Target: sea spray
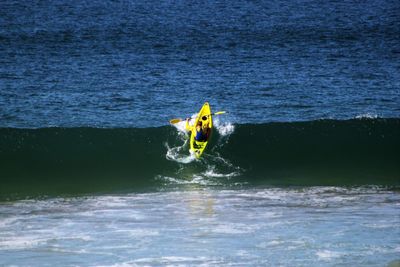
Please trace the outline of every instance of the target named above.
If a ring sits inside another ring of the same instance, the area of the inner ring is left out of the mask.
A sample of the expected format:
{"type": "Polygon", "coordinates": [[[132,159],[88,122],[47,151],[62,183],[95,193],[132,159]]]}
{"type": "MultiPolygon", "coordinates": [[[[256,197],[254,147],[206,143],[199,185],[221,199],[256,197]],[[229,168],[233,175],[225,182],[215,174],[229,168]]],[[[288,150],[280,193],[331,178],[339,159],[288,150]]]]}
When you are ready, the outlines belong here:
{"type": "Polygon", "coordinates": [[[181,145],[177,144],[174,146],[170,146],[166,141],[165,146],[167,148],[166,159],[180,163],[187,164],[195,160],[196,158],[194,154],[190,152],[189,152],[188,148],[189,134],[186,129],[186,120],[183,120],[179,122],[172,125],[177,129],[177,133],[179,140],[183,142],[181,145]]]}
{"type": "Polygon", "coordinates": [[[225,121],[223,122],[218,118],[214,120],[214,125],[216,129],[221,137],[226,137],[230,135],[234,132],[235,129],[234,124],[230,123],[232,122],[227,122],[225,121]]]}
{"type": "Polygon", "coordinates": [[[187,164],[195,160],[196,160],[196,158],[194,154],[187,151],[188,144],[188,139],[184,141],[184,142],[181,146],[169,147],[168,143],[165,143],[166,149],[167,147],[166,159],[180,163],[187,164]]]}

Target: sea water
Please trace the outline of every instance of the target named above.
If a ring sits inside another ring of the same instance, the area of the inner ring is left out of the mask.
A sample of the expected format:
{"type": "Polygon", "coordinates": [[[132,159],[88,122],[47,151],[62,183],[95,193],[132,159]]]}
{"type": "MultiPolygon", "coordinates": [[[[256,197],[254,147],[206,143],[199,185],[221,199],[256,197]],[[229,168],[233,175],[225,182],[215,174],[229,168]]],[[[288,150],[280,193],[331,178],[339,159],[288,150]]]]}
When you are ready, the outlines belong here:
{"type": "Polygon", "coordinates": [[[46,200],[32,200],[4,203],[0,206],[2,217],[0,228],[0,256],[3,265],[40,266],[62,265],[67,266],[297,266],[383,266],[397,259],[400,252],[399,194],[379,187],[346,188],[336,187],[282,188],[231,190],[220,190],[198,189],[188,186],[183,190],[172,192],[95,196],[72,198],[57,198],[46,200]]]}
{"type": "Polygon", "coordinates": [[[400,171],[399,167],[400,135],[400,44],[400,6],[397,1],[238,1],[37,1],[0,1],[0,266],[398,266],[400,258],[400,171]],[[214,116],[215,128],[203,157],[197,161],[188,151],[188,137],[183,124],[169,125],[169,119],[193,117],[206,100],[214,111],[227,111],[226,115],[214,116]]]}
{"type": "Polygon", "coordinates": [[[209,101],[213,111],[227,110],[233,123],[250,123],[315,120],[320,119],[351,119],[359,116],[400,117],[399,83],[400,79],[399,6],[396,0],[370,0],[361,2],[309,1],[305,0],[277,1],[239,1],[231,2],[207,1],[188,3],[184,1],[135,1],[121,0],[109,2],[99,1],[71,1],[65,0],[28,2],[12,0],[0,2],[0,83],[1,127],[91,126],[96,127],[145,127],[166,125],[171,118],[188,116],[199,110],[205,101],[209,101]]]}

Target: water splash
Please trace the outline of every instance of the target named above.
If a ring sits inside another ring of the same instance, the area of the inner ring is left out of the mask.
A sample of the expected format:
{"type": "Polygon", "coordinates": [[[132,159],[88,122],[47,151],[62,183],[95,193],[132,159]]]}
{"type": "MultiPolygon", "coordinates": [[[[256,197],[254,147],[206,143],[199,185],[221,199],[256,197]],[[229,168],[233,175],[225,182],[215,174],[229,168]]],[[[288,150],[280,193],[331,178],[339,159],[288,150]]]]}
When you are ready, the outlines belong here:
{"type": "Polygon", "coordinates": [[[374,113],[364,113],[366,114],[361,114],[356,116],[355,118],[358,119],[377,119],[378,117],[378,115],[374,113]]]}
{"type": "Polygon", "coordinates": [[[185,125],[186,127],[186,122],[187,121],[183,120],[179,122],[174,124],[170,124],[173,126],[177,129],[179,134],[185,133],[184,134],[188,133],[187,132],[186,129],[185,125]]]}
{"type": "Polygon", "coordinates": [[[220,171],[216,170],[216,166],[212,165],[209,165],[207,169],[202,173],[200,174],[205,178],[226,178],[228,179],[239,175],[241,173],[237,170],[235,170],[231,172],[226,173],[218,172],[220,171]]]}
{"type": "Polygon", "coordinates": [[[229,136],[234,132],[235,128],[235,126],[230,122],[223,122],[219,119],[217,117],[214,121],[214,125],[219,134],[223,137],[225,137],[229,136]]]}
{"type": "Polygon", "coordinates": [[[187,146],[188,140],[190,139],[186,139],[183,144],[184,145],[173,147],[169,147],[168,143],[165,143],[166,149],[167,147],[166,159],[180,163],[187,164],[196,160],[194,153],[190,153],[189,155],[185,154],[186,151],[188,151],[187,146]]]}

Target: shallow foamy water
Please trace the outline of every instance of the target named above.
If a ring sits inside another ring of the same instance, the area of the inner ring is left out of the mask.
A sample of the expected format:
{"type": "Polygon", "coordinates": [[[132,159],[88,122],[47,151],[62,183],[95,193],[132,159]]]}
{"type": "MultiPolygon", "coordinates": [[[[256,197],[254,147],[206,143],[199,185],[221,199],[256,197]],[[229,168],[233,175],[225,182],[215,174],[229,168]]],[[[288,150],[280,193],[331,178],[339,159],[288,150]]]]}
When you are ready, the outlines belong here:
{"type": "Polygon", "coordinates": [[[57,264],[68,266],[82,265],[89,266],[158,266],[162,265],[183,266],[193,265],[210,266],[331,266],[383,266],[399,258],[400,250],[400,197],[398,193],[380,188],[313,187],[284,189],[279,188],[231,190],[195,190],[188,187],[186,191],[73,198],[62,198],[43,200],[27,200],[0,204],[0,265],[33,266],[53,266],[57,264]]]}

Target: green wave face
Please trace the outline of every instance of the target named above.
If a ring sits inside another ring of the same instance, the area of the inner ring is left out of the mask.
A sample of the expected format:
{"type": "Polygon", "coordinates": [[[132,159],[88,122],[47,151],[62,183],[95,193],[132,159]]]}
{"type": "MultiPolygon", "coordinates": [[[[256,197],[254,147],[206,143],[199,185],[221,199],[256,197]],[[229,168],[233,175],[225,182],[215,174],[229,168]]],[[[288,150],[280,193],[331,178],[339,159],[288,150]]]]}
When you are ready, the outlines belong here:
{"type": "Polygon", "coordinates": [[[400,140],[400,119],[362,119],[345,121],[327,120],[304,122],[235,125],[235,130],[229,135],[221,135],[218,131],[214,132],[208,148],[203,158],[199,160],[178,160],[184,158],[189,158],[188,147],[185,136],[173,127],[117,129],[85,128],[52,128],[26,129],[4,128],[0,129],[0,199],[7,199],[31,197],[121,192],[134,192],[164,190],[177,187],[206,186],[234,187],[239,186],[307,186],[329,185],[336,186],[367,185],[382,185],[396,187],[400,186],[400,140]]]}

